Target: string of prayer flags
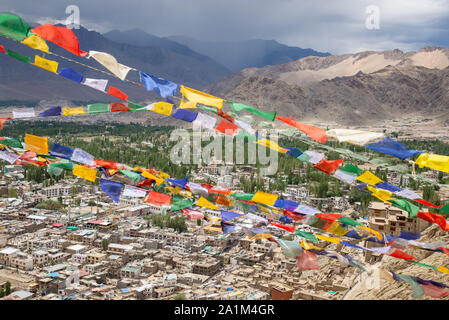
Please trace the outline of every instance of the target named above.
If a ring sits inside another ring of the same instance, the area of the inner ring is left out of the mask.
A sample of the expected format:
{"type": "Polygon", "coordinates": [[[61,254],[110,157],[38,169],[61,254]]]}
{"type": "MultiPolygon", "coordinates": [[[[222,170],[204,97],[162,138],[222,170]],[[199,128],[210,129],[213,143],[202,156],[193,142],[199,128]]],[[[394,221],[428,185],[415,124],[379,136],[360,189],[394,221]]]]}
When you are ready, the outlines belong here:
{"type": "Polygon", "coordinates": [[[412,200],[421,199],[423,198],[411,190],[405,189],[399,191],[393,192],[397,195],[401,197],[403,197],[412,200]]]}
{"type": "Polygon", "coordinates": [[[314,242],[318,242],[318,240],[314,234],[306,232],[299,230],[295,230],[295,235],[297,235],[307,240],[314,242]]]}
{"type": "Polygon", "coordinates": [[[372,144],[364,146],[367,148],[381,153],[388,154],[394,156],[403,160],[407,158],[411,157],[418,153],[422,153],[422,151],[416,150],[410,150],[405,146],[397,141],[388,137],[387,138],[372,144]]]}
{"type": "Polygon", "coordinates": [[[202,196],[201,196],[197,202],[196,201],[195,205],[206,208],[214,210],[219,210],[219,207],[210,202],[202,196]]]}
{"type": "Polygon", "coordinates": [[[390,201],[392,204],[394,206],[409,213],[409,218],[416,218],[419,211],[419,207],[414,205],[408,201],[406,200],[400,199],[396,199],[398,200],[390,200],[390,201]]]}
{"type": "Polygon", "coordinates": [[[195,205],[195,203],[188,200],[176,197],[173,197],[171,211],[175,211],[180,210],[187,208],[190,208],[195,205]]]}
{"type": "Polygon", "coordinates": [[[161,206],[169,205],[171,200],[171,197],[172,196],[161,193],[150,190],[147,197],[146,201],[147,203],[156,205],[161,206]]]}
{"type": "Polygon", "coordinates": [[[62,113],[62,109],[60,106],[56,106],[48,109],[38,114],[38,117],[45,117],[56,116],[60,116],[62,113]]]}
{"type": "Polygon", "coordinates": [[[261,191],[257,191],[256,193],[251,200],[251,201],[271,206],[274,206],[275,203],[278,198],[278,195],[276,195],[268,193],[261,191]]]}
{"type": "Polygon", "coordinates": [[[334,243],[339,244],[341,240],[341,238],[332,237],[328,237],[323,235],[316,234],[315,236],[320,240],[334,243]]]}
{"type": "Polygon", "coordinates": [[[108,80],[104,79],[99,79],[85,78],[83,84],[90,87],[95,89],[101,91],[105,92],[108,82],[108,80]]]}
{"type": "Polygon", "coordinates": [[[383,182],[382,180],[369,171],[365,171],[362,175],[358,176],[357,179],[358,180],[364,183],[366,183],[370,185],[375,185],[383,182]]]}
{"type": "Polygon", "coordinates": [[[154,180],[158,186],[162,184],[164,181],[164,179],[157,177],[151,173],[147,171],[144,171],[140,174],[142,174],[142,176],[146,177],[146,178],[154,180]]]}
{"type": "Polygon", "coordinates": [[[108,94],[122,100],[126,101],[128,100],[128,96],[123,92],[117,88],[110,86],[108,89],[107,94],[108,94]]]}
{"type": "Polygon", "coordinates": [[[320,128],[300,123],[293,118],[289,117],[284,117],[278,116],[275,118],[287,124],[296,128],[307,135],[313,140],[323,144],[326,144],[327,138],[326,131],[320,128]]]}
{"type": "Polygon", "coordinates": [[[103,52],[93,51],[89,51],[89,58],[91,57],[93,58],[107,69],[110,71],[117,77],[123,81],[126,77],[128,73],[132,68],[129,67],[119,63],[117,61],[113,56],[107,53],[103,52]]]}
{"type": "Polygon", "coordinates": [[[54,43],[68,51],[78,56],[83,57],[87,55],[87,53],[79,49],[79,44],[78,40],[72,30],[66,27],[60,26],[55,26],[48,24],[46,24],[32,29],[31,31],[46,40],[54,43]]]}
{"type": "Polygon", "coordinates": [[[87,167],[81,165],[75,164],[74,168],[73,166],[73,170],[72,174],[76,176],[95,183],[97,171],[94,169],[87,167]]]}
{"type": "Polygon", "coordinates": [[[44,154],[48,154],[48,138],[46,137],[40,137],[26,133],[25,136],[25,149],[28,150],[38,153],[44,154]]]}
{"type": "Polygon", "coordinates": [[[147,91],[153,90],[158,93],[161,97],[166,98],[170,96],[175,96],[178,86],[176,83],[147,74],[139,70],[141,84],[142,83],[145,87],[147,91]]]}
{"type": "Polygon", "coordinates": [[[388,201],[390,200],[392,196],[392,192],[383,189],[371,187],[372,186],[367,185],[367,188],[370,192],[371,190],[371,195],[375,197],[384,202],[390,203],[388,201]]]}
{"type": "Polygon", "coordinates": [[[449,172],[449,156],[445,156],[425,153],[423,153],[417,158],[415,162],[419,167],[420,168],[426,167],[440,171],[445,172],[449,172]]]}
{"type": "Polygon", "coordinates": [[[100,179],[100,186],[101,190],[107,194],[115,203],[118,203],[120,198],[121,191],[124,184],[122,183],[117,182],[105,179],[100,179]]]}
{"type": "Polygon", "coordinates": [[[60,72],[59,71],[59,75],[75,82],[80,83],[82,82],[84,77],[83,76],[72,69],[70,68],[62,68],[60,72]]]}
{"type": "Polygon", "coordinates": [[[184,97],[188,99],[190,101],[202,104],[208,106],[216,107],[217,109],[221,109],[223,106],[223,99],[216,97],[200,91],[190,88],[181,85],[181,87],[180,91],[184,97]]]}
{"type": "Polygon", "coordinates": [[[283,153],[283,154],[287,153],[288,150],[280,147],[278,144],[273,141],[265,139],[261,139],[256,142],[258,144],[271,149],[278,152],[279,153],[283,153]]]}
{"type": "Polygon", "coordinates": [[[4,36],[17,41],[21,41],[25,39],[29,34],[30,30],[30,26],[23,19],[18,16],[14,14],[8,13],[0,13],[0,35],[4,36]]]}
{"type": "Polygon", "coordinates": [[[315,168],[330,175],[333,172],[339,168],[339,167],[343,162],[343,160],[339,159],[341,160],[322,160],[313,166],[315,168]]]}
{"type": "Polygon", "coordinates": [[[49,53],[49,48],[45,41],[43,39],[36,35],[30,35],[30,36],[24,39],[21,43],[26,45],[31,48],[42,51],[48,53],[49,53]]]}
{"type": "Polygon", "coordinates": [[[385,182],[377,184],[374,186],[377,188],[383,189],[388,191],[393,192],[401,191],[402,189],[394,185],[388,183],[388,182],[385,182]]]}
{"type": "Polygon", "coordinates": [[[44,69],[51,72],[56,73],[57,73],[58,65],[59,65],[58,62],[46,59],[36,55],[35,57],[35,61],[34,65],[44,69]]]}

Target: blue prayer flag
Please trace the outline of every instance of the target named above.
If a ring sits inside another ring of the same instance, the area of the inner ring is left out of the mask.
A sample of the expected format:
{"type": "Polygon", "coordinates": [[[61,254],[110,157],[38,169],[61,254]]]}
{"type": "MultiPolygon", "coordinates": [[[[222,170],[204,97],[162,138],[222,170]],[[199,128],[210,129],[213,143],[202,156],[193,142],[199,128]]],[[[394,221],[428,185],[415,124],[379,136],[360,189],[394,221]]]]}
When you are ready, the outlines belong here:
{"type": "Polygon", "coordinates": [[[62,108],[60,106],[56,106],[48,109],[44,111],[39,114],[38,113],[38,117],[45,117],[56,116],[60,116],[62,111],[62,108]]]}
{"type": "Polygon", "coordinates": [[[59,75],[76,82],[81,83],[83,79],[83,75],[80,74],[76,72],[70,68],[62,68],[62,69],[59,73],[59,75]]]}
{"type": "Polygon", "coordinates": [[[178,86],[178,84],[174,83],[174,82],[163,79],[161,79],[151,75],[149,75],[141,71],[140,72],[140,79],[141,81],[144,85],[147,90],[150,91],[154,89],[158,94],[164,98],[166,98],[169,96],[174,96],[176,93],[178,86]]]}
{"type": "Polygon", "coordinates": [[[221,211],[221,218],[223,223],[232,219],[238,217],[242,216],[242,214],[236,213],[235,212],[221,211]]]}
{"type": "Polygon", "coordinates": [[[184,121],[191,122],[195,120],[197,118],[198,114],[199,113],[193,112],[192,112],[182,109],[177,109],[175,113],[171,115],[173,117],[184,121]]]}
{"type": "Polygon", "coordinates": [[[287,154],[295,158],[299,157],[299,156],[304,153],[300,150],[294,147],[284,147],[285,149],[289,149],[289,151],[287,151],[287,154]]]}
{"type": "Polygon", "coordinates": [[[61,145],[54,143],[50,151],[50,155],[70,160],[72,155],[74,151],[72,148],[61,145]]]}
{"type": "Polygon", "coordinates": [[[390,184],[387,182],[382,182],[384,183],[380,183],[374,186],[377,188],[378,188],[386,190],[393,192],[401,191],[402,189],[394,185],[390,184]]]}
{"type": "Polygon", "coordinates": [[[365,146],[366,148],[382,153],[388,154],[399,158],[403,160],[412,156],[418,153],[422,153],[424,151],[415,150],[411,150],[407,149],[407,147],[395,140],[387,137],[387,138],[375,143],[365,146]]]}
{"type": "Polygon", "coordinates": [[[101,190],[105,192],[114,202],[118,203],[120,198],[121,190],[124,184],[122,183],[117,182],[105,179],[100,179],[100,184],[101,190]]]}

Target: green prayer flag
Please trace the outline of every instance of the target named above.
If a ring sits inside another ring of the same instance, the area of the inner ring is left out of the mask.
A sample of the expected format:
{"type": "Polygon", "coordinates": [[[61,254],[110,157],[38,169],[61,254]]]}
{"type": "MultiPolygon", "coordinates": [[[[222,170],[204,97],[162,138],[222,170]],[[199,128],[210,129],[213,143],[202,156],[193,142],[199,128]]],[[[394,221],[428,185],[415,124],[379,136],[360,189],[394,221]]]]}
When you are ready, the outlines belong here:
{"type": "Polygon", "coordinates": [[[419,298],[423,296],[424,296],[424,291],[421,285],[416,281],[415,281],[414,277],[413,277],[406,275],[396,274],[397,278],[398,277],[409,284],[411,284],[410,285],[412,289],[412,297],[415,298],[419,298]]]}
{"type": "Polygon", "coordinates": [[[392,204],[394,206],[408,212],[409,214],[408,218],[416,218],[419,211],[419,207],[414,205],[408,201],[406,200],[401,199],[397,200],[390,200],[390,201],[392,204]]]}
{"type": "Polygon", "coordinates": [[[353,219],[349,217],[341,217],[341,218],[337,220],[338,222],[346,224],[346,225],[357,226],[363,225],[362,223],[358,222],[353,219]]]}
{"type": "Polygon", "coordinates": [[[0,35],[4,36],[11,39],[18,41],[22,41],[23,40],[30,35],[30,27],[27,22],[26,22],[18,16],[13,14],[7,13],[2,13],[0,16],[0,35]]]}
{"type": "Polygon", "coordinates": [[[128,107],[130,108],[130,112],[135,112],[140,108],[144,108],[145,106],[140,105],[136,103],[129,101],[128,102],[128,107]]]}
{"type": "Polygon", "coordinates": [[[194,206],[195,203],[188,200],[177,197],[173,197],[173,203],[171,209],[171,211],[175,211],[187,208],[194,206]]]}
{"type": "Polygon", "coordinates": [[[218,114],[218,109],[214,107],[204,106],[202,105],[198,105],[197,108],[202,110],[205,111],[214,112],[212,113],[218,114]]]}
{"type": "Polygon", "coordinates": [[[119,170],[121,173],[130,178],[134,180],[139,180],[141,177],[140,173],[138,173],[128,170],[119,170]]]}
{"type": "Polygon", "coordinates": [[[4,140],[0,140],[0,144],[6,145],[13,148],[23,148],[22,144],[19,140],[11,138],[8,138],[4,140]]]}
{"type": "Polygon", "coordinates": [[[239,113],[244,110],[259,116],[265,119],[270,121],[274,121],[276,117],[276,112],[263,112],[253,107],[244,104],[227,101],[231,106],[232,110],[237,113],[239,113]]]}
{"type": "Polygon", "coordinates": [[[447,217],[449,214],[449,203],[446,203],[440,210],[444,212],[440,212],[441,214],[447,218],[447,217]]]}
{"type": "Polygon", "coordinates": [[[230,195],[230,196],[238,199],[251,201],[252,197],[253,199],[254,194],[240,193],[234,193],[230,195]]]}
{"type": "Polygon", "coordinates": [[[358,176],[362,174],[363,172],[363,170],[352,164],[348,163],[343,167],[339,169],[348,173],[352,173],[357,175],[358,176]]]}
{"type": "Polygon", "coordinates": [[[304,162],[308,163],[310,158],[310,156],[308,154],[304,153],[303,153],[298,157],[297,158],[297,159],[303,162],[304,162]]]}
{"type": "Polygon", "coordinates": [[[314,236],[316,235],[310,234],[312,233],[304,232],[299,230],[295,230],[295,234],[310,241],[314,242],[318,242],[318,239],[314,236]]]}
{"type": "Polygon", "coordinates": [[[30,63],[30,57],[25,56],[8,49],[7,48],[7,53],[9,56],[21,61],[25,62],[26,63],[30,63]]]}
{"type": "Polygon", "coordinates": [[[270,123],[263,121],[259,123],[259,127],[262,128],[269,129],[273,128],[273,125],[270,123]]]}
{"type": "Polygon", "coordinates": [[[87,113],[91,114],[98,113],[103,113],[110,112],[110,105],[105,103],[96,103],[87,106],[87,113]]]}

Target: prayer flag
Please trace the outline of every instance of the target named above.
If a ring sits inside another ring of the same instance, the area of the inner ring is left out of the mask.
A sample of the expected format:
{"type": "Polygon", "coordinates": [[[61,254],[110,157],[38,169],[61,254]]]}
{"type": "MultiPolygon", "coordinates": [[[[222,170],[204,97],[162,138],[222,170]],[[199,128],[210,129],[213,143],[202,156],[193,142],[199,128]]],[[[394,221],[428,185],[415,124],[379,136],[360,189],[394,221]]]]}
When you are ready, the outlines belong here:
{"type": "Polygon", "coordinates": [[[182,109],[177,109],[172,115],[172,117],[188,122],[192,122],[197,118],[198,114],[199,113],[193,112],[192,112],[182,109]]]}
{"type": "Polygon", "coordinates": [[[26,132],[24,142],[25,140],[25,149],[28,150],[38,153],[44,154],[48,154],[48,138],[46,137],[40,137],[32,135],[31,135],[27,133],[26,132]]]}
{"type": "Polygon", "coordinates": [[[18,60],[26,63],[30,63],[31,60],[30,57],[25,56],[15,52],[9,49],[7,49],[7,55],[18,60]]]}
{"type": "Polygon", "coordinates": [[[94,103],[96,104],[91,104],[87,106],[87,113],[92,114],[110,112],[111,110],[111,108],[109,104],[103,103],[94,103]]]}
{"type": "Polygon", "coordinates": [[[188,209],[181,209],[181,212],[187,216],[191,221],[196,220],[203,219],[204,217],[204,216],[201,212],[188,209]]]}
{"type": "Polygon", "coordinates": [[[185,97],[190,101],[202,104],[208,106],[212,106],[218,108],[216,109],[221,109],[223,105],[223,99],[216,97],[213,96],[191,88],[186,87],[182,85],[180,91],[184,97],[185,97]]]}
{"type": "Polygon", "coordinates": [[[294,118],[288,117],[282,117],[278,116],[275,118],[287,124],[296,128],[310,137],[312,140],[325,144],[327,140],[326,131],[320,128],[304,124],[297,122],[294,118]]]}
{"type": "Polygon", "coordinates": [[[82,106],[80,107],[71,108],[67,106],[64,106],[62,109],[62,113],[64,116],[75,115],[86,114],[83,107],[82,106]]]}
{"type": "Polygon", "coordinates": [[[89,58],[91,57],[101,64],[107,69],[113,73],[114,75],[123,81],[126,77],[128,73],[132,68],[129,67],[119,63],[117,61],[111,54],[103,52],[93,51],[89,51],[89,58]]]}
{"type": "Polygon", "coordinates": [[[171,197],[172,196],[161,193],[150,190],[146,201],[150,204],[159,205],[157,206],[169,205],[171,200],[171,197]]]}
{"type": "Polygon", "coordinates": [[[101,179],[100,182],[100,186],[101,190],[105,192],[114,202],[118,203],[120,198],[121,190],[123,186],[123,183],[121,183],[105,179],[101,179]]]}
{"type": "Polygon", "coordinates": [[[214,129],[217,119],[215,118],[199,112],[195,120],[192,122],[193,126],[197,127],[202,128],[214,129]]]}
{"type": "Polygon", "coordinates": [[[64,77],[75,82],[80,83],[82,82],[84,77],[80,74],[76,72],[70,68],[62,68],[60,72],[59,71],[59,75],[64,77]]]}
{"type": "Polygon", "coordinates": [[[230,135],[232,135],[240,128],[234,124],[224,120],[221,120],[217,127],[214,129],[225,134],[230,135]]]}
{"type": "Polygon", "coordinates": [[[278,195],[276,195],[268,193],[261,191],[257,191],[256,193],[251,200],[251,201],[267,205],[272,206],[274,205],[278,197],[278,195]]]}
{"type": "Polygon", "coordinates": [[[303,250],[302,255],[297,257],[297,265],[299,270],[320,270],[318,260],[316,254],[308,250],[303,250]]]}
{"type": "Polygon", "coordinates": [[[141,198],[145,197],[148,191],[144,189],[129,185],[125,185],[125,187],[122,195],[128,197],[134,197],[141,198]]]}
{"type": "Polygon", "coordinates": [[[78,56],[83,57],[87,55],[87,53],[79,49],[79,44],[78,40],[72,30],[66,27],[60,26],[54,26],[50,24],[46,24],[33,29],[32,28],[32,32],[38,35],[42,38],[46,40],[54,43],[68,51],[78,56]]]}
{"type": "Polygon", "coordinates": [[[174,83],[174,82],[159,78],[155,76],[147,74],[139,70],[140,75],[140,79],[141,83],[145,86],[146,90],[150,91],[154,89],[160,96],[165,98],[171,96],[175,96],[179,84],[174,83]]]}
{"type": "Polygon", "coordinates": [[[73,175],[77,176],[92,182],[95,182],[96,178],[97,171],[94,169],[83,166],[76,164],[73,169],[73,175]]]}
{"type": "Polygon", "coordinates": [[[23,19],[18,16],[14,14],[8,13],[0,13],[0,34],[6,37],[17,41],[21,41],[29,35],[30,27],[23,19]]]}
{"type": "Polygon", "coordinates": [[[369,171],[365,171],[362,175],[358,176],[357,179],[358,180],[364,183],[368,183],[370,185],[375,185],[379,183],[382,183],[383,181],[369,171]]]}
{"type": "Polygon", "coordinates": [[[71,158],[72,162],[73,161],[79,162],[90,166],[95,166],[95,161],[94,157],[90,154],[81,149],[77,148],[75,148],[71,158]]]}
{"type": "Polygon", "coordinates": [[[31,48],[42,51],[47,53],[49,52],[49,48],[45,41],[43,39],[36,35],[30,35],[30,36],[24,39],[21,43],[26,45],[31,48]]]}
{"type": "Polygon", "coordinates": [[[373,144],[367,145],[366,148],[382,153],[388,154],[394,156],[403,160],[407,158],[411,157],[418,153],[422,153],[422,151],[416,150],[411,150],[407,149],[407,147],[395,140],[387,137],[387,138],[373,144]]]}
{"type": "Polygon", "coordinates": [[[197,201],[195,205],[202,207],[209,208],[209,209],[218,210],[219,208],[219,207],[208,201],[208,200],[201,196],[199,200],[197,201]]]}
{"type": "Polygon", "coordinates": [[[38,113],[38,117],[45,117],[56,116],[60,116],[62,112],[62,108],[60,106],[56,106],[48,109],[44,111],[39,114],[38,113]]]}
{"type": "Polygon", "coordinates": [[[333,172],[338,169],[338,168],[343,162],[343,160],[321,160],[321,161],[314,165],[313,167],[330,175],[333,172]]]}
{"type": "Polygon", "coordinates": [[[230,105],[233,111],[237,113],[237,114],[244,110],[253,114],[258,115],[263,118],[270,121],[274,121],[276,117],[276,112],[263,112],[253,107],[244,104],[227,101],[230,105]]]}
{"type": "Polygon", "coordinates": [[[440,171],[445,172],[449,172],[449,156],[436,155],[434,154],[423,153],[416,159],[415,163],[421,168],[426,167],[440,171]]]}
{"type": "Polygon", "coordinates": [[[87,86],[91,87],[97,90],[105,92],[108,82],[108,80],[104,79],[97,79],[85,78],[83,84],[87,86]]]}
{"type": "Polygon", "coordinates": [[[72,148],[61,145],[54,143],[50,151],[50,155],[66,159],[70,159],[74,151],[72,148]]]}
{"type": "Polygon", "coordinates": [[[108,94],[113,96],[119,99],[126,101],[128,100],[128,96],[120,90],[112,86],[110,86],[107,92],[108,94]]]}
{"type": "Polygon", "coordinates": [[[156,102],[147,107],[152,111],[161,114],[165,115],[170,116],[174,105],[166,102],[156,102]]]}
{"type": "Polygon", "coordinates": [[[397,200],[391,200],[392,205],[403,210],[408,212],[409,214],[409,218],[416,218],[419,211],[419,207],[414,205],[408,201],[406,200],[399,199],[397,200]]]}

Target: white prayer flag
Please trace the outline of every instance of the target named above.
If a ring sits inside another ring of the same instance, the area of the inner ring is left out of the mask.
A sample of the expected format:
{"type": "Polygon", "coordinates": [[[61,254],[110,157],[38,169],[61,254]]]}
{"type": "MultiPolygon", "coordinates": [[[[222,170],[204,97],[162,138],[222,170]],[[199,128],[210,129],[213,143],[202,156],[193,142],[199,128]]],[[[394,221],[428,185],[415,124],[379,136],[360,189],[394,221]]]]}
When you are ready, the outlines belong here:
{"type": "Polygon", "coordinates": [[[82,83],[85,85],[104,92],[106,89],[108,82],[108,80],[104,79],[97,79],[85,78],[84,82],[82,83]]]}
{"type": "Polygon", "coordinates": [[[147,193],[147,190],[133,186],[129,185],[125,185],[125,187],[123,191],[122,196],[133,197],[145,197],[147,193]]]}
{"type": "Polygon", "coordinates": [[[95,164],[95,158],[91,155],[83,150],[76,147],[72,155],[71,160],[74,161],[82,163],[90,166],[94,166],[95,164]]]}

